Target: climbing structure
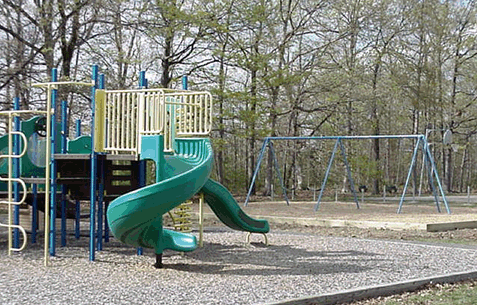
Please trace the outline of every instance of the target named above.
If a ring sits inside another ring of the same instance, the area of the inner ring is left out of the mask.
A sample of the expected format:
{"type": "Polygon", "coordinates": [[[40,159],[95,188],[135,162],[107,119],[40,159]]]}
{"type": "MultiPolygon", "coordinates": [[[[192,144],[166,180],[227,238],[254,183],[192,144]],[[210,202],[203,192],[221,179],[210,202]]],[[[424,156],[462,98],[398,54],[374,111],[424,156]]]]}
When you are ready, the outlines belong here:
{"type": "MultiPolygon", "coordinates": [[[[29,142],[20,127],[14,128],[14,120],[21,112],[4,112],[11,120],[5,146],[9,153],[2,156],[7,160],[5,181],[6,203],[13,212],[6,225],[11,232],[21,230],[26,244],[26,232],[19,225],[17,211],[18,205],[27,202],[33,206],[42,206],[45,213],[45,246],[45,265],[49,260],[49,256],[55,255],[56,239],[56,218],[61,217],[61,238],[62,246],[66,245],[66,217],[76,218],[79,227],[79,200],[89,200],[90,260],[95,260],[95,250],[101,250],[111,231],[116,238],[135,247],[147,247],[155,249],[158,267],[162,267],[162,254],[165,249],[188,251],[195,249],[197,245],[195,236],[187,233],[170,231],[162,228],[162,216],[198,193],[203,193],[203,197],[220,219],[227,225],[235,229],[251,232],[267,233],[269,229],[267,221],[252,219],[243,212],[226,188],[209,178],[213,162],[213,152],[211,143],[208,137],[212,127],[212,99],[210,93],[195,91],[145,88],[146,81],[143,73],[139,89],[123,90],[104,90],[104,77],[98,74],[98,69],[94,65],[91,83],[56,82],[56,70],[52,82],[35,85],[46,89],[47,109],[33,119],[37,127],[29,134],[24,123],[26,134],[42,139],[29,142]],[[92,134],[67,140],[66,110],[63,111],[61,128],[54,111],[58,86],[62,84],[91,86],[92,134]],[[145,160],[153,160],[155,182],[147,186],[145,160]],[[26,183],[44,190],[32,196],[31,202],[18,196],[27,193],[26,183]],[[36,160],[32,171],[27,173],[24,166],[36,160]],[[19,158],[27,158],[20,166],[13,161],[19,158]],[[27,154],[29,144],[34,144],[34,153],[27,154]],[[25,189],[19,192],[16,185],[20,185],[25,189]],[[23,141],[13,139],[18,134],[23,141]]],[[[20,238],[9,233],[12,243],[9,251],[17,251],[23,248],[14,245],[20,238]]]]}

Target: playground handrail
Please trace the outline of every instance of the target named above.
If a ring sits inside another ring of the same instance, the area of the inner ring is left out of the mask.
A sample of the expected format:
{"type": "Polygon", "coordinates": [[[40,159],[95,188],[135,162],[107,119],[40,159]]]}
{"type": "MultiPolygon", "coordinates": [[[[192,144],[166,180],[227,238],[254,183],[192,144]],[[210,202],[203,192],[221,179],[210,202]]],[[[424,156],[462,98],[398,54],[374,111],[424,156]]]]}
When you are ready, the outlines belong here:
{"type": "Polygon", "coordinates": [[[200,91],[192,91],[168,89],[131,89],[129,90],[97,90],[96,104],[97,108],[98,129],[95,137],[98,141],[97,151],[105,151],[114,154],[126,153],[136,155],[141,151],[139,138],[143,135],[164,135],[164,152],[173,152],[173,139],[177,136],[185,137],[198,136],[205,136],[210,133],[212,125],[212,98],[210,92],[200,91]]]}

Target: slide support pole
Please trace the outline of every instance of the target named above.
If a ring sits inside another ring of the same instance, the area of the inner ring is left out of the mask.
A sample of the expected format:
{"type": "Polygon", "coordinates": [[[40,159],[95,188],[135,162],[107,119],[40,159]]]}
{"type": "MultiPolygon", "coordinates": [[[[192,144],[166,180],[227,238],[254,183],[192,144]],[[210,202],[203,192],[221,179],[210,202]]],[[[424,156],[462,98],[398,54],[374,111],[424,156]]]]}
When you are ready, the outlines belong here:
{"type": "MultiPolygon", "coordinates": [[[[13,178],[20,178],[20,162],[19,158],[12,158],[13,168],[13,178]]],[[[13,142],[13,155],[20,155],[20,142],[21,140],[19,135],[14,135],[13,142]]],[[[13,229],[13,248],[19,248],[20,244],[20,233],[18,228],[13,229]]],[[[14,199],[15,203],[20,201],[20,186],[18,182],[14,182],[13,187],[14,199]]],[[[19,205],[15,204],[13,210],[14,210],[13,217],[13,222],[15,225],[19,225],[19,205]]],[[[15,116],[13,120],[14,124],[14,131],[19,132],[20,130],[20,120],[18,116],[15,116]]],[[[14,110],[20,110],[20,101],[17,96],[14,100],[14,110]]]]}
{"type": "Polygon", "coordinates": [[[36,243],[38,226],[38,195],[38,185],[36,184],[32,184],[32,192],[33,198],[32,207],[32,211],[31,236],[31,243],[34,244],[36,243]]]}
{"type": "MultiPolygon", "coordinates": [[[[61,153],[66,155],[67,151],[67,120],[68,122],[67,113],[67,102],[62,100],[61,107],[61,153]]],[[[61,245],[62,247],[66,246],[66,202],[67,186],[63,184],[61,187],[62,198],[61,205],[61,245]]]]}
{"type": "MultiPolygon", "coordinates": [[[[81,209],[79,200],[76,200],[75,205],[75,238],[78,239],[80,238],[80,223],[81,213],[80,209],[81,209]]],[[[80,137],[81,135],[81,120],[79,119],[77,120],[76,121],[76,137],[80,137]]]]}
{"type": "MultiPolygon", "coordinates": [[[[55,257],[56,247],[56,212],[57,208],[56,203],[56,196],[57,184],[56,186],[57,168],[56,163],[54,159],[54,155],[56,151],[56,109],[57,89],[53,88],[51,91],[51,109],[48,109],[48,111],[52,110],[51,119],[51,143],[50,166],[51,170],[50,203],[50,233],[49,237],[50,243],[50,255],[55,257]]],[[[52,82],[57,82],[57,69],[53,67],[52,72],[52,82]]]]}
{"type": "MultiPolygon", "coordinates": [[[[140,160],[139,163],[139,186],[142,187],[146,186],[146,161],[144,160],[140,160]]],[[[145,88],[147,88],[147,81],[145,73],[145,71],[140,71],[139,78],[139,84],[138,84],[140,89],[145,88]]],[[[137,255],[143,255],[143,248],[138,246],[137,251],[137,255]]]]}
{"type": "MultiPolygon", "coordinates": [[[[98,188],[97,199],[98,203],[97,220],[97,250],[102,252],[103,246],[103,217],[104,211],[103,213],[104,195],[104,184],[105,178],[104,180],[105,170],[105,156],[103,153],[99,153],[97,161],[97,166],[100,170],[100,175],[98,183],[98,188]]],[[[105,77],[102,73],[99,77],[99,86],[98,84],[99,89],[105,89],[105,77]]]]}
{"type": "Polygon", "coordinates": [[[89,258],[90,261],[94,261],[95,257],[95,240],[96,236],[95,231],[96,214],[97,188],[97,154],[94,150],[95,146],[95,123],[95,94],[98,83],[98,66],[93,64],[92,71],[92,78],[94,85],[91,90],[92,112],[91,122],[92,126],[91,131],[91,144],[92,150],[91,155],[90,188],[90,238],[89,249],[90,253],[89,258]]]}

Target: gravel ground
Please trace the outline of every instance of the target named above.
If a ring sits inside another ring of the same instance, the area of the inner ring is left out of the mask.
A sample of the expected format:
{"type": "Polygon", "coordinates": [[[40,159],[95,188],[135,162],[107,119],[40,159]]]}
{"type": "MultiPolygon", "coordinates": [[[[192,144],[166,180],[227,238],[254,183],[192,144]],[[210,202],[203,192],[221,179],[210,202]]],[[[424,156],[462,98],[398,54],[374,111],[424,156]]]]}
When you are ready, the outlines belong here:
{"type": "Polygon", "coordinates": [[[319,235],[309,232],[294,233],[276,230],[269,234],[270,246],[263,246],[260,235],[253,236],[252,245],[245,245],[245,233],[213,228],[205,234],[204,247],[184,255],[166,251],[164,259],[165,268],[157,270],[153,266],[154,260],[152,251],[148,251],[142,256],[135,255],[135,250],[113,241],[105,245],[105,249],[97,254],[95,262],[88,262],[87,237],[78,241],[71,239],[67,248],[58,248],[57,257],[53,258],[51,267],[43,268],[42,243],[37,246],[29,246],[23,253],[7,256],[5,238],[0,238],[0,304],[259,304],[354,288],[454,272],[477,270],[477,248],[470,246],[463,247],[422,244],[398,241],[319,235]]]}

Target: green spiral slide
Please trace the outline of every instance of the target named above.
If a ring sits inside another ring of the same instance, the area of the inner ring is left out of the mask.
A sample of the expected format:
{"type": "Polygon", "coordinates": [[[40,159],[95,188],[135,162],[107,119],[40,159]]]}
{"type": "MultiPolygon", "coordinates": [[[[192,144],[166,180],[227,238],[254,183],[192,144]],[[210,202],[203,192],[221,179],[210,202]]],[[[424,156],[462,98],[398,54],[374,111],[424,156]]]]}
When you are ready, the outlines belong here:
{"type": "Polygon", "coordinates": [[[157,151],[162,151],[162,145],[157,145],[155,158],[157,169],[156,171],[160,181],[121,196],[110,203],[107,212],[108,222],[113,235],[124,243],[138,247],[154,248],[156,255],[156,267],[162,267],[162,256],[163,250],[168,249],[179,251],[191,251],[197,248],[197,242],[194,235],[177,232],[164,229],[161,216],[201,191],[205,194],[206,201],[221,221],[233,229],[251,232],[264,233],[269,232],[269,226],[267,220],[256,220],[245,214],[227,189],[209,178],[213,163],[213,153],[210,140],[206,138],[200,139],[176,139],[176,154],[163,156],[157,151]]]}

